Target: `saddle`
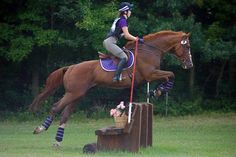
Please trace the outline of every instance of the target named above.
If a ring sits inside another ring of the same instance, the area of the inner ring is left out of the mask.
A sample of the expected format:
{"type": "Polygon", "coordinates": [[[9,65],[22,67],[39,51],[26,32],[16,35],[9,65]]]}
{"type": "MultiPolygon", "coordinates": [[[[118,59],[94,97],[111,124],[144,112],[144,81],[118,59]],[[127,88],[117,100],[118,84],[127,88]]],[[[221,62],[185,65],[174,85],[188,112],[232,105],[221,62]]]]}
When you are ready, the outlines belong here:
{"type": "MultiPolygon", "coordinates": [[[[105,53],[97,52],[99,53],[100,63],[101,66],[103,70],[108,71],[116,71],[117,67],[118,64],[120,60],[116,57],[112,55],[108,54],[103,54],[105,53]]],[[[125,48],[123,48],[124,52],[127,54],[128,58],[127,64],[126,65],[124,69],[122,70],[124,70],[131,67],[133,65],[134,61],[134,54],[132,52],[125,48]]]]}
{"type": "MultiPolygon", "coordinates": [[[[99,59],[111,59],[115,65],[119,65],[118,64],[120,60],[119,58],[111,54],[105,54],[101,52],[98,52],[99,56],[99,59]]],[[[129,50],[124,47],[122,49],[128,57],[129,59],[130,57],[130,50],[129,50]]]]}

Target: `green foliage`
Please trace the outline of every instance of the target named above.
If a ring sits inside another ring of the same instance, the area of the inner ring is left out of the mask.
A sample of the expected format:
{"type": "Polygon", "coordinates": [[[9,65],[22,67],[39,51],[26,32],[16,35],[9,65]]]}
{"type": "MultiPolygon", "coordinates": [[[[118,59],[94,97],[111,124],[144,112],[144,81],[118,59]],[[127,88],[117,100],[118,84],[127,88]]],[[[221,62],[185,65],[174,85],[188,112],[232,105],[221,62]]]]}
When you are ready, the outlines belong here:
{"type": "Polygon", "coordinates": [[[38,46],[49,46],[55,43],[56,39],[57,39],[58,33],[56,30],[38,30],[40,31],[36,31],[34,34],[35,36],[35,40],[38,46]]]}
{"type": "Polygon", "coordinates": [[[208,30],[207,31],[208,35],[207,33],[208,38],[204,48],[204,51],[208,53],[204,53],[204,60],[209,61],[217,59],[228,60],[229,60],[231,56],[235,55],[236,51],[236,47],[233,41],[225,41],[224,39],[226,34],[226,30],[220,26],[219,22],[216,22],[209,26],[208,30]]]}
{"type": "Polygon", "coordinates": [[[46,22],[46,21],[45,17],[44,17],[39,14],[41,13],[36,10],[28,10],[26,9],[19,13],[15,20],[18,22],[13,24],[9,22],[9,25],[7,22],[3,24],[1,31],[4,32],[1,36],[1,42],[0,42],[2,46],[3,47],[1,52],[5,54],[2,56],[7,59],[11,60],[14,62],[19,62],[28,57],[30,53],[34,52],[34,47],[47,46],[52,45],[56,40],[58,32],[55,30],[46,29],[43,27],[46,22]],[[11,44],[2,45],[5,43],[9,43],[11,44]]]}
{"type": "MultiPolygon", "coordinates": [[[[118,16],[117,7],[120,3],[115,0],[110,1],[80,0],[70,0],[66,1],[62,0],[14,1],[8,1],[4,0],[1,4],[0,9],[1,20],[0,29],[0,79],[1,81],[0,110],[17,110],[26,109],[32,98],[31,92],[32,86],[32,73],[38,66],[39,86],[42,87],[48,74],[57,68],[62,66],[79,63],[79,62],[92,59],[97,59],[97,51],[104,51],[102,42],[110,28],[114,18],[118,16]]],[[[215,110],[212,104],[216,103],[217,110],[234,110],[233,103],[235,95],[235,72],[232,72],[235,66],[235,56],[236,51],[235,42],[236,38],[235,13],[235,5],[231,2],[227,0],[208,0],[210,1],[198,0],[191,1],[183,0],[174,0],[166,1],[160,0],[143,2],[138,0],[134,2],[135,6],[129,19],[129,30],[132,35],[137,36],[142,36],[151,33],[163,30],[169,30],[190,32],[191,50],[195,68],[191,77],[189,71],[184,71],[180,69],[179,62],[173,55],[168,55],[164,56],[161,65],[162,70],[170,70],[174,72],[176,76],[176,83],[173,93],[174,97],[170,99],[169,113],[173,115],[181,115],[198,113],[204,110],[215,110]],[[189,81],[193,81],[193,89],[203,89],[208,83],[212,86],[218,85],[219,95],[218,99],[223,96],[222,100],[218,104],[211,95],[217,87],[211,87],[211,90],[200,90],[191,94],[189,87],[189,81]],[[219,72],[222,63],[226,63],[223,71],[219,72]],[[189,80],[192,76],[193,80],[189,80]],[[232,63],[228,64],[230,60],[232,63]]],[[[124,91],[111,90],[98,88],[91,92],[80,104],[79,109],[87,113],[100,107],[106,111],[115,104],[120,101],[121,97],[127,99],[129,92],[123,93],[124,91]]],[[[161,99],[154,104],[161,104],[157,109],[157,113],[165,114],[165,100],[161,99]]],[[[142,89],[137,91],[137,100],[145,100],[145,90],[142,89]]],[[[44,102],[45,110],[43,108],[42,112],[48,111],[54,101],[51,97],[48,102],[44,102]]],[[[58,99],[62,95],[63,91],[56,95],[54,99],[58,99]]],[[[103,116],[102,110],[97,116],[103,116]]],[[[120,45],[125,44],[121,41],[120,45]]]]}
{"type": "Polygon", "coordinates": [[[116,5],[112,0],[111,2],[104,5],[92,5],[91,1],[87,1],[82,3],[83,7],[81,11],[82,18],[78,21],[76,23],[76,27],[77,27],[82,30],[85,30],[88,35],[85,41],[83,42],[88,42],[91,44],[92,48],[96,50],[103,49],[102,45],[102,41],[103,41],[106,35],[106,34],[109,30],[111,24],[115,17],[117,13],[116,9],[116,5]]]}
{"type": "MultiPolygon", "coordinates": [[[[89,116],[89,118],[98,119],[104,118],[108,118],[110,115],[110,111],[105,108],[105,106],[99,106],[96,108],[97,109],[93,111],[89,116]]],[[[88,114],[87,115],[88,117],[88,114]]]]}
{"type": "Polygon", "coordinates": [[[215,41],[213,42],[209,40],[206,44],[203,51],[208,53],[204,53],[203,58],[204,56],[204,60],[208,61],[220,59],[221,60],[229,60],[232,56],[236,54],[236,47],[234,43],[230,41],[230,42],[223,41],[221,40],[215,41]]]}
{"type": "Polygon", "coordinates": [[[226,98],[217,98],[219,99],[210,100],[212,99],[207,99],[201,104],[203,105],[201,105],[204,110],[219,111],[227,112],[234,111],[236,110],[236,102],[232,100],[230,100],[226,98]]]}
{"type": "Polygon", "coordinates": [[[202,98],[196,98],[192,100],[183,100],[183,98],[179,97],[176,99],[175,97],[171,96],[168,97],[168,99],[167,101],[165,95],[157,100],[151,101],[155,104],[154,109],[154,114],[156,114],[164,116],[177,116],[192,115],[202,113],[202,110],[201,105],[203,101],[202,98]]]}
{"type": "Polygon", "coordinates": [[[33,46],[33,39],[29,37],[25,38],[27,37],[20,36],[19,37],[11,40],[11,47],[8,54],[8,58],[14,61],[20,61],[24,59],[31,51],[33,46]]]}

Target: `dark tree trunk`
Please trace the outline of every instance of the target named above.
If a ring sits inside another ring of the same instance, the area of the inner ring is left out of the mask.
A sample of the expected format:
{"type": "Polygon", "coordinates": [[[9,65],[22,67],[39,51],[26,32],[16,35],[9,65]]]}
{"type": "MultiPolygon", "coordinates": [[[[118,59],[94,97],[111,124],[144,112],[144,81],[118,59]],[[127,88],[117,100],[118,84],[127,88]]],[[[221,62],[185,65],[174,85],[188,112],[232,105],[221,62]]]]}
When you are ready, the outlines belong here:
{"type": "MultiPolygon", "coordinates": [[[[228,74],[229,78],[229,84],[231,87],[235,87],[236,85],[236,81],[235,83],[236,79],[236,74],[235,63],[235,59],[233,56],[229,61],[229,76],[228,74]]],[[[229,92],[228,95],[229,96],[233,96],[233,92],[229,92]]],[[[230,91],[232,91],[231,89],[230,91]]]]}
{"type": "Polygon", "coordinates": [[[195,67],[191,68],[190,72],[189,81],[189,87],[191,96],[193,96],[194,92],[193,94],[194,89],[195,75],[195,68],[193,68],[195,67]]]}
{"type": "Polygon", "coordinates": [[[223,62],[220,69],[219,75],[216,82],[216,92],[215,97],[218,97],[220,92],[220,85],[224,72],[224,71],[227,61],[223,61],[223,62]]]}
{"type": "Polygon", "coordinates": [[[39,68],[36,64],[35,67],[32,73],[32,89],[31,93],[34,97],[38,95],[39,91],[39,68]]]}

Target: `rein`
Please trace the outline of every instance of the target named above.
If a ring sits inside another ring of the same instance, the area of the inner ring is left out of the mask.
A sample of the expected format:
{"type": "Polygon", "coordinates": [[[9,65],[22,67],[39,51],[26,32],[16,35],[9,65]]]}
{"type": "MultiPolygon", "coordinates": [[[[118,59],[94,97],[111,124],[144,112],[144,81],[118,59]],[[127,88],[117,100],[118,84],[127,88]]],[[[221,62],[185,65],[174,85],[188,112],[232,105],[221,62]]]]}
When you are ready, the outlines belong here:
{"type": "MultiPolygon", "coordinates": [[[[164,50],[157,46],[153,46],[147,43],[143,43],[142,45],[144,45],[153,49],[157,50],[162,54],[166,52],[170,49],[172,48],[172,46],[166,50],[164,50]]],[[[152,54],[156,56],[157,56],[159,55],[155,53],[151,50],[150,50],[143,48],[139,47],[138,49],[143,50],[145,52],[146,50],[146,53],[152,54]]]]}
{"type": "MultiPolygon", "coordinates": [[[[158,50],[162,53],[165,53],[166,52],[173,47],[174,46],[172,46],[166,50],[164,50],[161,48],[160,47],[151,45],[145,42],[139,45],[144,45],[153,49],[157,49],[158,50]]],[[[153,51],[142,48],[139,46],[138,49],[143,50],[147,52],[149,52],[156,55],[157,54],[153,53],[153,51]]],[[[131,49],[134,50],[134,48],[131,49]]]]}
{"type": "Polygon", "coordinates": [[[149,44],[144,42],[143,45],[145,45],[154,49],[157,49],[163,53],[166,52],[164,50],[157,46],[153,46],[149,44]]]}

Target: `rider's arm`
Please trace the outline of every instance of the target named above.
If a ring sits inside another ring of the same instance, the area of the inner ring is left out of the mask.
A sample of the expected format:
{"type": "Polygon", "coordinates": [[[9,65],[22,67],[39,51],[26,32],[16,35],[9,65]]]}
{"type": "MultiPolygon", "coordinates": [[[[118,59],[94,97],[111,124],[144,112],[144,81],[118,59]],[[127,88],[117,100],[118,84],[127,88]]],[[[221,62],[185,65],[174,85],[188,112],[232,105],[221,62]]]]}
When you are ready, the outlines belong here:
{"type": "Polygon", "coordinates": [[[129,28],[125,26],[121,28],[123,29],[122,30],[124,34],[125,39],[133,41],[136,41],[137,40],[136,37],[135,37],[129,33],[128,29],[129,28]]]}

